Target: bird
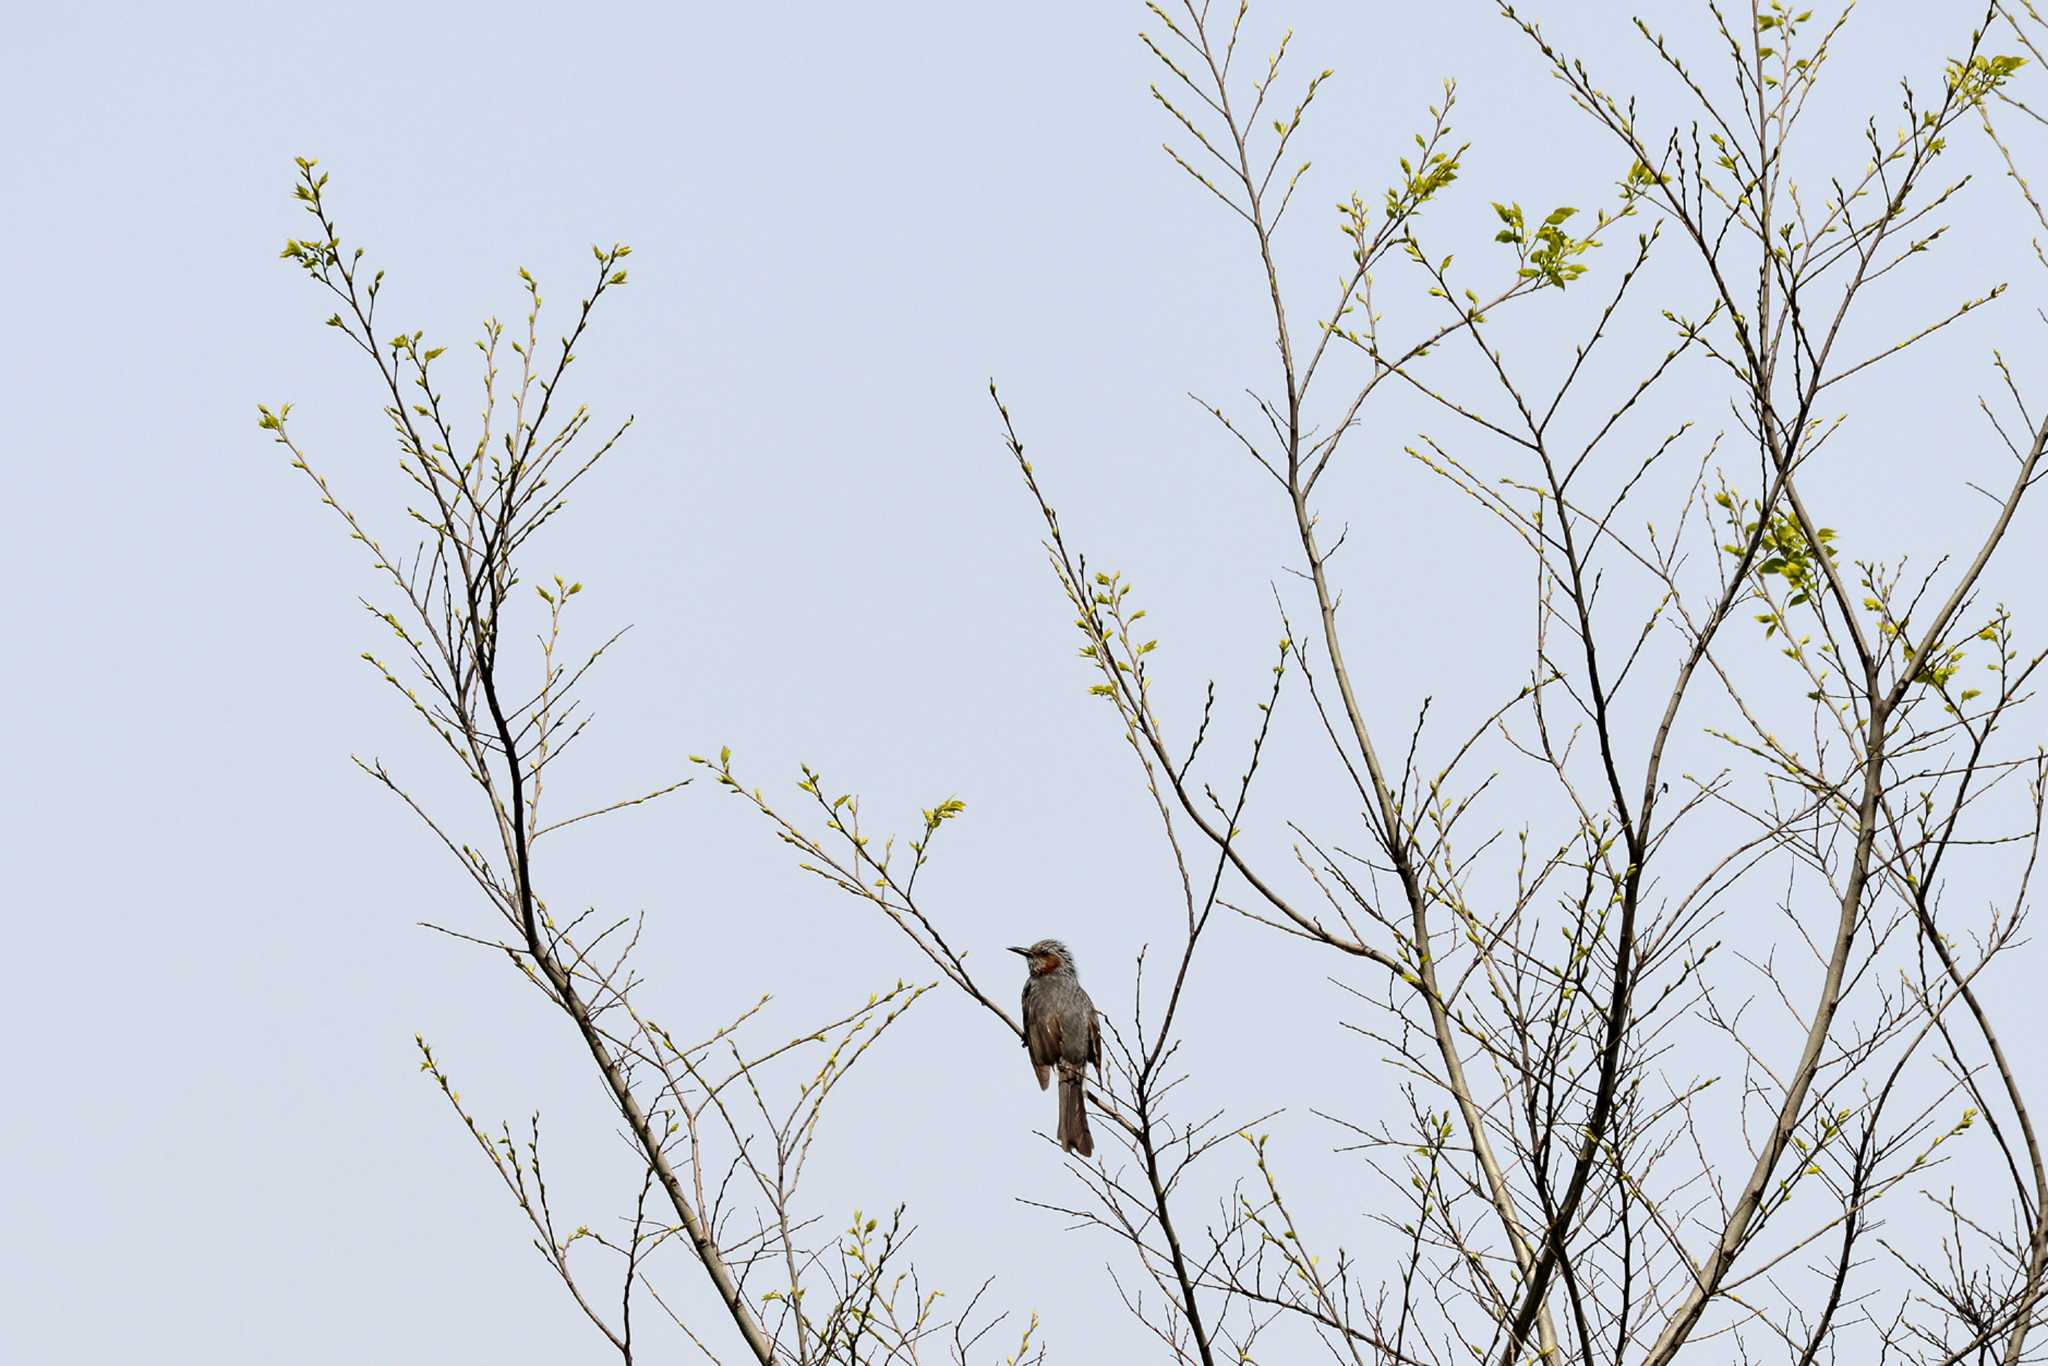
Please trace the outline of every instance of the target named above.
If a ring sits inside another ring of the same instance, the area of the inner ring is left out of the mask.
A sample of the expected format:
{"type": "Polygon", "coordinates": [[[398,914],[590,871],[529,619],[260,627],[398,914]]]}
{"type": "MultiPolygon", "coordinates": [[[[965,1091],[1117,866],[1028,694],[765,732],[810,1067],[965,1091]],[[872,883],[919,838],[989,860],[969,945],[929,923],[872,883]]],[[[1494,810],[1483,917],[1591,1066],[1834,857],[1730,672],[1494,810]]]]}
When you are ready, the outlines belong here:
{"type": "Polygon", "coordinates": [[[1086,1113],[1085,1072],[1092,1062],[1100,1080],[1102,1069],[1101,1038],[1096,1009],[1078,980],[1074,956],[1062,941],[1044,938],[1027,947],[1010,946],[1009,951],[1025,957],[1030,971],[1022,991],[1023,1040],[1042,1091],[1047,1088],[1055,1070],[1060,1078],[1057,1138],[1063,1151],[1092,1157],[1093,1145],[1086,1113]]]}

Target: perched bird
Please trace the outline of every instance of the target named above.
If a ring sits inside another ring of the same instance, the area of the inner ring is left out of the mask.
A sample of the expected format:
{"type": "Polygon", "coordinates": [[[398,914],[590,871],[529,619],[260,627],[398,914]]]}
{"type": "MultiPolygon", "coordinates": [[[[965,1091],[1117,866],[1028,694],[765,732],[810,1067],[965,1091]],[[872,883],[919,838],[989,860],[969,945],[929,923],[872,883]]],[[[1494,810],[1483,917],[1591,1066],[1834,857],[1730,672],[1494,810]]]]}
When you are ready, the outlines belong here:
{"type": "Polygon", "coordinates": [[[1060,941],[1046,938],[1030,946],[1009,948],[1027,959],[1030,972],[1022,992],[1024,1042],[1042,1090],[1057,1070],[1059,1080],[1058,1139],[1063,1149],[1089,1158],[1094,1150],[1086,1113],[1085,1072],[1092,1062],[1100,1078],[1102,1066],[1100,1032],[1093,1002],[1079,983],[1072,952],[1060,941]]]}

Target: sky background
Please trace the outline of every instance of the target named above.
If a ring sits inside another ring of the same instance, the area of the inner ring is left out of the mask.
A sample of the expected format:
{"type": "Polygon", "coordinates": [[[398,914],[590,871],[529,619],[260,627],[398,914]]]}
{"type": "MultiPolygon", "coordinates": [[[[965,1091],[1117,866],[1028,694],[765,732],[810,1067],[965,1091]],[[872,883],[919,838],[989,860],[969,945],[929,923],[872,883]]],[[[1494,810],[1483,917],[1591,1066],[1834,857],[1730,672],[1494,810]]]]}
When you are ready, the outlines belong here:
{"type": "MultiPolygon", "coordinates": [[[[1132,955],[1175,934],[1173,887],[1141,785],[1084,670],[985,389],[997,377],[1070,535],[1135,581],[1157,627],[1168,720],[1186,737],[1207,678],[1219,681],[1219,743],[1243,741],[1278,632],[1274,587],[1301,613],[1283,505],[1189,400],[1274,384],[1256,260],[1241,226],[1166,160],[1139,4],[658,5],[48,6],[16,17],[0,60],[0,245],[11,324],[3,329],[15,736],[4,793],[15,954],[1,1187],[0,1357],[25,1362],[595,1359],[599,1343],[528,1244],[523,1222],[415,1063],[422,1032],[480,1117],[545,1116],[557,1206],[569,1225],[607,1218],[634,1182],[578,1042],[500,960],[416,928],[421,919],[485,928],[461,873],[348,757],[378,755],[431,799],[467,811],[429,743],[356,658],[379,638],[355,597],[377,588],[361,555],[253,422],[257,402],[293,401],[295,434],[346,499],[397,540],[406,525],[371,370],[319,322],[329,308],[276,251],[304,222],[289,198],[293,155],[319,156],[344,233],[389,271],[385,317],[461,354],[484,316],[516,317],[520,265],[566,308],[598,242],[632,242],[632,284],[598,318],[576,397],[635,430],[534,552],[533,569],[580,579],[585,636],[634,625],[587,692],[599,720],[560,782],[558,815],[682,777],[688,754],[730,745],[746,779],[785,797],[801,760],[897,830],[947,794],[968,802],[928,877],[933,904],[1005,998],[1019,976],[1000,946],[1063,936],[1103,1008],[1127,1015],[1132,955]]],[[[926,1267],[961,1298],[984,1277],[1071,1362],[1146,1356],[1100,1268],[1121,1250],[1020,1201],[1072,1199],[1023,1058],[970,1001],[941,990],[921,1003],[843,1095],[807,1190],[826,1221],[909,1201],[926,1267]]],[[[1357,187],[1373,200],[1449,76],[1468,168],[1427,231],[1498,278],[1490,201],[1606,204],[1622,164],[1489,5],[1272,0],[1253,11],[1257,47],[1293,25],[1300,73],[1338,70],[1303,136],[1315,162],[1281,262],[1308,315],[1344,259],[1327,205],[1357,187]]],[[[927,968],[889,926],[800,873],[760,820],[703,783],[655,805],[563,835],[546,875],[557,900],[649,915],[642,964],[657,1017],[696,1034],[772,991],[770,1036],[927,968]]],[[[1975,403],[1991,347],[2038,371],[2040,282],[2010,188],[1987,174],[1961,200],[1959,241],[1861,315],[1871,351],[2005,278],[2015,294],[1842,398],[1854,419],[1808,492],[1848,544],[1927,563],[1975,535],[1987,506],[1963,484],[2005,477],[1975,403]]],[[[1435,416],[1396,403],[1360,432],[1325,509],[1353,531],[1341,568],[1365,705],[1397,735],[1426,694],[1462,729],[1527,671],[1529,573],[1510,539],[1399,453],[1435,416]]],[[[1189,1109],[1290,1110],[1272,1126],[1332,1239],[1361,1235],[1375,1182],[1309,1107],[1376,1123],[1400,1103],[1327,958],[1232,920],[1196,976],[1201,1001],[1244,992],[1253,1012],[1191,1011],[1189,1109]]],[[[1867,112],[1892,126],[1899,75],[1931,89],[1968,20],[1957,6],[1865,3],[1814,114],[1814,179],[1860,164],[1850,137],[1867,112]]],[[[1662,125],[1684,115],[1618,9],[1534,0],[1527,7],[1662,125]]],[[[1304,706],[1283,717],[1258,838],[1292,814],[1356,837],[1304,706]]],[[[2034,509],[1993,577],[2031,641],[2048,563],[2034,509]]],[[[1695,366],[1661,400],[1652,425],[1729,426],[1715,377],[1695,366]]],[[[1994,982],[2020,1039],[2039,1025],[2033,948],[1994,982]]],[[[1542,305],[1502,325],[1540,371],[1571,336],[1542,305]]],[[[1712,64],[1691,4],[1643,8],[1712,64]]],[[[1763,902],[1730,910],[1745,937],[1781,930],[1763,902]]],[[[701,1304],[701,1276],[675,1260],[665,1282],[701,1304]]],[[[1620,360],[1664,345],[1639,327],[1620,360]]],[[[1973,138],[1956,165],[1991,170],[1973,138]]]]}

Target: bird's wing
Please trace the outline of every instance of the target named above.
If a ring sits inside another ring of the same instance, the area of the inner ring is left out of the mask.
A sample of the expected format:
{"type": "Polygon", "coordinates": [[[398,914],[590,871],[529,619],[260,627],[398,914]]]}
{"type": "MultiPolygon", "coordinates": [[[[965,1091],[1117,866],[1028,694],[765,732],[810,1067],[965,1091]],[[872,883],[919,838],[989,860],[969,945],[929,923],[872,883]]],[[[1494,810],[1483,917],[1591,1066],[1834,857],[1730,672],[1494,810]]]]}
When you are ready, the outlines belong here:
{"type": "Polygon", "coordinates": [[[1049,1086],[1053,1064],[1060,1058],[1061,1048],[1060,1019],[1055,1011],[1043,1010],[1027,1013],[1025,1026],[1026,1044],[1042,1091],[1049,1086]]]}
{"type": "Polygon", "coordinates": [[[1098,1081],[1102,1080],[1103,1068],[1100,1025],[1097,1013],[1091,1008],[1089,1019],[1089,1037],[1087,1062],[1092,1063],[1097,1071],[1098,1081]]]}

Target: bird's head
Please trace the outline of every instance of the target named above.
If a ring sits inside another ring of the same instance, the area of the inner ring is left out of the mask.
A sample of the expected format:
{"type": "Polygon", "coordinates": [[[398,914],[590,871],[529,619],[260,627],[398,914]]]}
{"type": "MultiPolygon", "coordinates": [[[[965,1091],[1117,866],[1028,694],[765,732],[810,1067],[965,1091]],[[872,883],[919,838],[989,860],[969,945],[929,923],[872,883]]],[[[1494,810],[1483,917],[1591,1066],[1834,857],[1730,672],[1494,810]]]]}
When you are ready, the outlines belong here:
{"type": "Polygon", "coordinates": [[[1024,957],[1027,961],[1031,976],[1036,977],[1062,972],[1072,975],[1076,972],[1073,955],[1063,942],[1053,939],[1043,939],[1027,947],[1011,946],[1009,951],[1024,957]]]}

